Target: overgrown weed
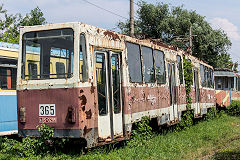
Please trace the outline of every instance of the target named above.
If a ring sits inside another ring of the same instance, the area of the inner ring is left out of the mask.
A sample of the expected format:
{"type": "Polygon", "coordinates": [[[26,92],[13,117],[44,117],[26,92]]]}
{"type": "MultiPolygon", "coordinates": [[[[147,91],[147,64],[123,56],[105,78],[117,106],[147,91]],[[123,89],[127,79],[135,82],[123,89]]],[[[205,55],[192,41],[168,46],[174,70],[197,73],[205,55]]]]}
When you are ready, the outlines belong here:
{"type": "Polygon", "coordinates": [[[136,122],[135,125],[134,129],[132,131],[131,135],[131,139],[132,140],[128,141],[128,145],[132,147],[136,147],[144,145],[147,141],[148,140],[153,137],[153,131],[151,126],[150,125],[150,118],[145,116],[144,118],[143,116],[140,122],[136,122]]]}
{"type": "Polygon", "coordinates": [[[44,124],[41,125],[37,127],[39,132],[40,132],[40,137],[36,138],[32,138],[28,137],[22,138],[22,142],[15,139],[11,139],[6,137],[0,139],[0,149],[1,147],[0,153],[9,154],[21,157],[30,157],[32,156],[45,154],[52,153],[56,153],[57,149],[63,149],[64,145],[67,140],[63,138],[64,139],[54,139],[53,137],[54,133],[52,128],[44,124]]]}
{"type": "Polygon", "coordinates": [[[239,116],[240,114],[240,101],[232,101],[231,104],[227,109],[227,113],[232,116],[239,116]]]}

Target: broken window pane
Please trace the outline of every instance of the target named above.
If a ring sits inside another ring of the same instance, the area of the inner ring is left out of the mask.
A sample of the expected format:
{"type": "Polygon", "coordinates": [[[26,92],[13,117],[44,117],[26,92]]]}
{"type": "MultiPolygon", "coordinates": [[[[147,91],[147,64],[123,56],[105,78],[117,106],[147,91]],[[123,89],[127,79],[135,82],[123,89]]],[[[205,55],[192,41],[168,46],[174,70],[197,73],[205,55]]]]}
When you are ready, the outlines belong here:
{"type": "Polygon", "coordinates": [[[154,50],[155,62],[156,71],[156,75],[157,83],[162,83],[162,84],[166,83],[166,77],[165,68],[164,53],[162,51],[158,50],[154,50]]]}
{"type": "Polygon", "coordinates": [[[144,47],[143,45],[142,49],[143,65],[144,81],[144,82],[149,83],[154,83],[155,81],[154,71],[153,58],[153,50],[151,48],[147,47],[144,47]]]}
{"type": "Polygon", "coordinates": [[[142,82],[142,74],[141,65],[140,50],[140,46],[136,44],[127,42],[127,50],[128,60],[128,64],[129,72],[130,82],[142,82]]]}
{"type": "Polygon", "coordinates": [[[73,71],[73,30],[68,28],[69,29],[57,29],[53,30],[41,31],[28,32],[23,35],[23,49],[22,70],[22,79],[39,79],[62,78],[68,78],[72,77],[73,71]],[[57,63],[64,63],[64,73],[57,71],[57,63]],[[30,66],[29,63],[35,64],[30,66]],[[33,68],[27,68],[31,66],[33,68]],[[37,70],[36,68],[37,65],[37,70]]]}

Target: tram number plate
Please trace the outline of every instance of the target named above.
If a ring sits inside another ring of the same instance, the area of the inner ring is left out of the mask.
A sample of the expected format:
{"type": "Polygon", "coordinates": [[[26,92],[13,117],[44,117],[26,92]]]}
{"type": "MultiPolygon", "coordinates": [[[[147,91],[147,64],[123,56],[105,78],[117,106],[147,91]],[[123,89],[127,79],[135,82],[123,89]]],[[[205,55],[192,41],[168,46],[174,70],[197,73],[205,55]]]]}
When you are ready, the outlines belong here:
{"type": "Polygon", "coordinates": [[[55,110],[55,104],[39,104],[39,116],[55,116],[56,115],[55,110]]]}

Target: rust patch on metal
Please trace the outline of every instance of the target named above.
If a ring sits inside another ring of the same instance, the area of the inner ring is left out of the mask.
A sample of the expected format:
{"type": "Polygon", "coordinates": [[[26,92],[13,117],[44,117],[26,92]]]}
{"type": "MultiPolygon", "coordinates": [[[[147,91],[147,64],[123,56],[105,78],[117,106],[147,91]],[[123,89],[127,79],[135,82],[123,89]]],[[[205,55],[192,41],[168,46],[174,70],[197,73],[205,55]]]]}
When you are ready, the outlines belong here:
{"type": "Polygon", "coordinates": [[[83,132],[84,136],[92,130],[92,128],[87,128],[87,126],[85,126],[84,129],[84,134],[83,132]]]}
{"type": "Polygon", "coordinates": [[[86,105],[87,101],[86,96],[84,95],[80,96],[79,98],[82,102],[81,101],[81,105],[86,105]]]}
{"type": "Polygon", "coordinates": [[[104,34],[106,36],[112,37],[113,40],[120,39],[119,35],[111,31],[105,31],[104,34]]]}
{"type": "Polygon", "coordinates": [[[82,106],[82,110],[84,113],[85,109],[85,105],[82,106]]]}
{"type": "Polygon", "coordinates": [[[86,119],[91,119],[92,115],[91,108],[90,110],[85,112],[86,114],[86,119]]]}
{"type": "Polygon", "coordinates": [[[91,94],[93,94],[95,90],[95,87],[93,85],[93,81],[91,84],[91,89],[90,90],[91,94]]]}
{"type": "Polygon", "coordinates": [[[151,42],[156,45],[166,48],[173,50],[178,51],[178,48],[177,47],[172,45],[168,45],[160,41],[152,39],[150,39],[151,42]]]}

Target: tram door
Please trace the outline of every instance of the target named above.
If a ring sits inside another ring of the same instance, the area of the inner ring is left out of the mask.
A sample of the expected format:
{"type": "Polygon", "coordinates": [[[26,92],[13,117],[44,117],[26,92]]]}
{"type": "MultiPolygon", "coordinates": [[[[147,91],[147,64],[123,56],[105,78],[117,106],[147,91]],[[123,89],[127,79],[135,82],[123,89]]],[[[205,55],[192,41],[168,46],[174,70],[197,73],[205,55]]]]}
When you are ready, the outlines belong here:
{"type": "Polygon", "coordinates": [[[196,100],[195,107],[195,114],[200,114],[200,96],[199,81],[199,74],[197,69],[194,69],[194,76],[193,74],[194,78],[194,82],[195,94],[195,102],[196,100]]]}
{"type": "Polygon", "coordinates": [[[170,120],[174,120],[178,118],[178,114],[177,97],[177,92],[176,79],[175,68],[175,64],[173,63],[168,63],[168,72],[169,82],[170,98],[170,107],[172,111],[170,115],[170,120]]]}
{"type": "Polygon", "coordinates": [[[95,52],[96,58],[96,78],[97,82],[98,102],[98,107],[99,111],[98,116],[98,130],[99,138],[106,139],[113,139],[119,137],[123,135],[123,129],[122,108],[122,104],[121,97],[122,99],[121,88],[121,75],[120,54],[113,52],[102,52],[99,51],[95,52]]]}

